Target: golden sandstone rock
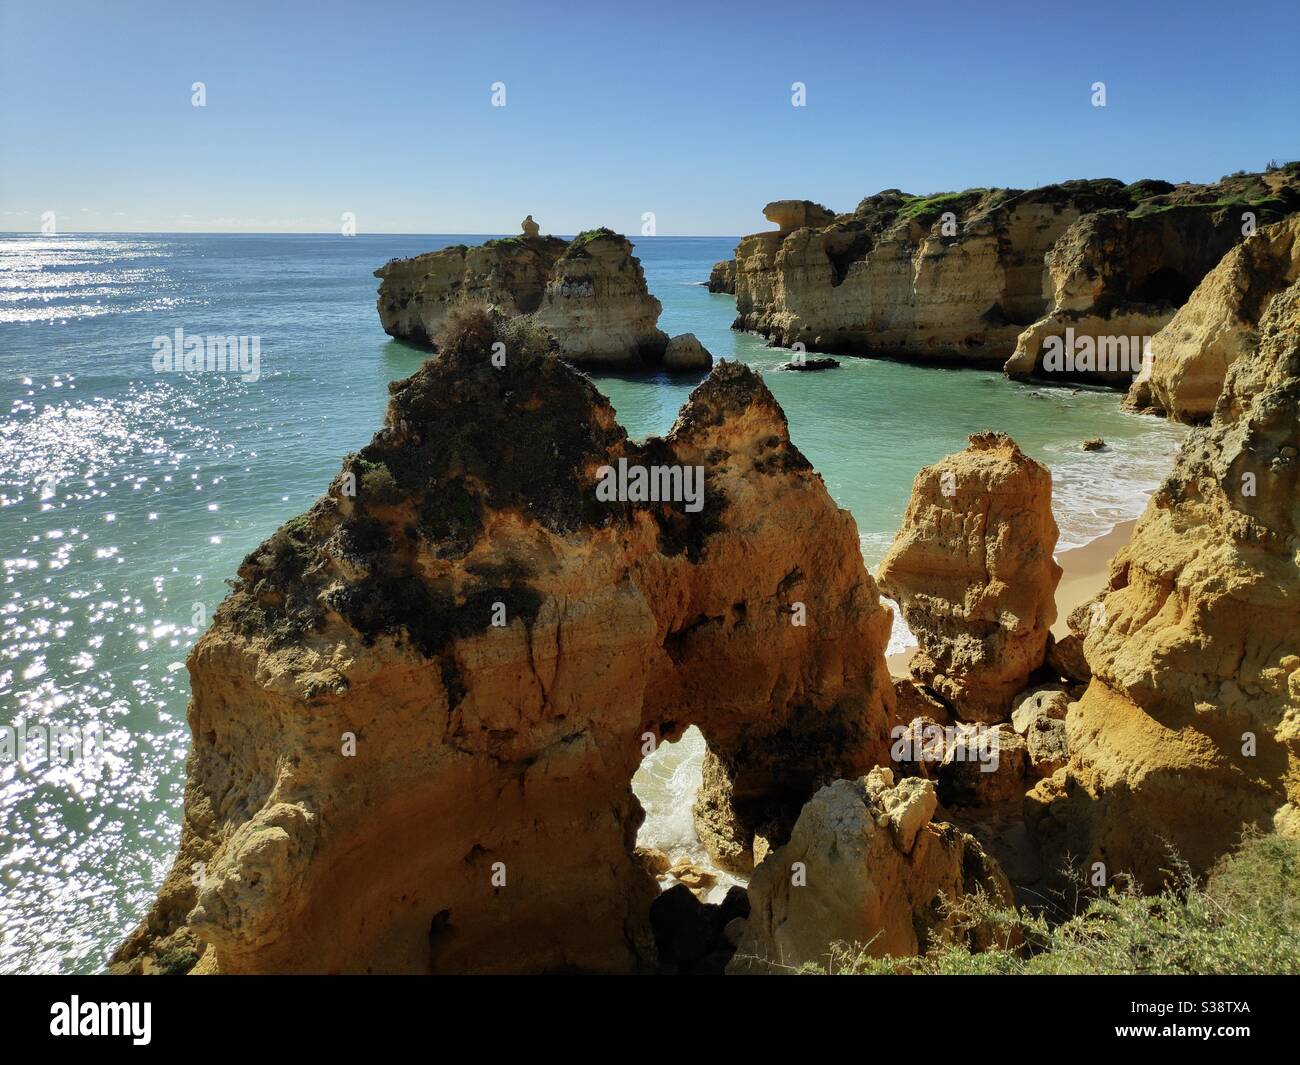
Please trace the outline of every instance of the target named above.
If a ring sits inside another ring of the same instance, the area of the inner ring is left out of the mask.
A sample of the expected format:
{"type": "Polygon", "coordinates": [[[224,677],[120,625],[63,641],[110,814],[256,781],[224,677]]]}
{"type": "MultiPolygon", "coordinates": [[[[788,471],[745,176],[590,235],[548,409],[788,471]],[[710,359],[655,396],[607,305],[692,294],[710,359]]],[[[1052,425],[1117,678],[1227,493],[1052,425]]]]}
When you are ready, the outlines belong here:
{"type": "Polygon", "coordinates": [[[1134,410],[1161,412],[1180,422],[1201,422],[1211,417],[1229,368],[1241,356],[1257,347],[1259,320],[1272,297],[1300,277],[1300,215],[1263,228],[1230,251],[1203,279],[1171,321],[1152,338],[1150,372],[1133,383],[1124,405],[1134,410]]]}
{"type": "Polygon", "coordinates": [[[409,379],[394,383],[384,429],[345,466],[312,511],[286,524],[243,562],[238,583],[191,654],[191,749],[180,854],[151,914],[114,957],[114,971],[187,970],[234,972],[621,971],[655,960],[646,919],[657,885],[633,847],[642,812],[629,786],[649,739],[673,738],[697,723],[745,802],[796,811],[821,784],[885,761],[893,690],[883,656],[890,618],[861,559],[855,525],[792,443],[782,410],[754,372],[722,362],[693,393],[667,437],[629,441],[607,400],[517,323],[480,315],[409,379]],[[649,470],[702,466],[706,494],[698,511],[674,501],[596,499],[599,469],[622,458],[649,470]],[[509,351],[503,367],[490,360],[496,342],[509,351]]]}
{"type": "Polygon", "coordinates": [[[1231,364],[1210,425],[1189,435],[1170,477],[1152,498],[1129,543],[1112,561],[1108,586],[1089,615],[1084,648],[1093,676],[1082,699],[1066,715],[1071,761],[1026,798],[1026,816],[1049,856],[1102,863],[1108,875],[1131,871],[1147,888],[1158,884],[1171,863],[1165,842],[1198,871],[1204,871],[1252,825],[1266,830],[1300,798],[1300,522],[1300,283],[1274,297],[1261,321],[1259,344],[1231,364]]]}
{"type": "Polygon", "coordinates": [[[909,666],[914,679],[939,695],[964,721],[995,722],[1007,719],[1013,698],[1043,663],[1055,612],[1054,592],[1062,571],[1053,558],[1058,532],[1051,510],[1051,473],[1024,454],[1006,434],[985,433],[972,436],[967,449],[919,472],[900,530],[877,575],[883,592],[896,600],[920,645],[909,666]]]}
{"type": "Polygon", "coordinates": [[[913,777],[894,784],[890,769],[878,768],[857,781],[839,780],[821,790],[803,807],[788,843],[765,858],[748,885],[751,908],[728,973],[782,972],[809,962],[824,966],[832,943],[862,944],[872,957],[913,955],[936,943],[967,935],[974,944],[988,941],[989,928],[961,928],[947,907],[980,890],[999,903],[1010,904],[1012,891],[1004,875],[975,839],[948,823],[931,821],[937,805],[933,783],[913,777]]]}
{"type": "Polygon", "coordinates": [[[525,234],[472,247],[459,245],[407,259],[394,259],[374,272],[381,280],[377,301],[381,325],[390,336],[432,347],[452,312],[467,305],[487,305],[510,317],[525,316],[554,335],[563,358],[578,365],[641,367],[659,364],[669,339],[657,327],[661,304],[647,290],[643,271],[628,239],[607,229],[590,230],[568,242],[552,236],[538,237],[525,227],[525,234]]]}

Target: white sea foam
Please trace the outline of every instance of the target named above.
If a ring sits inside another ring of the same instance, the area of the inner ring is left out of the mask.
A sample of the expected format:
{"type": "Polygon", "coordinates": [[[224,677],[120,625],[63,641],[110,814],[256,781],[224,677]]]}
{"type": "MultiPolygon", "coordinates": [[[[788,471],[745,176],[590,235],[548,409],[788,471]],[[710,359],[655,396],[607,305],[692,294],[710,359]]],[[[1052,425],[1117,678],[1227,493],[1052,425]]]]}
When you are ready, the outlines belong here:
{"type": "MultiPolygon", "coordinates": [[[[657,848],[674,860],[686,859],[714,874],[718,879],[705,897],[707,902],[719,902],[730,887],[747,881],[717,868],[711,862],[694,828],[692,809],[702,782],[702,766],[707,747],[704,737],[698,728],[691,726],[676,743],[663,743],[645,759],[632,779],[632,789],[645,810],[646,816],[637,837],[637,845],[657,848]]],[[[670,887],[674,881],[667,880],[661,886],[670,887]]]]}

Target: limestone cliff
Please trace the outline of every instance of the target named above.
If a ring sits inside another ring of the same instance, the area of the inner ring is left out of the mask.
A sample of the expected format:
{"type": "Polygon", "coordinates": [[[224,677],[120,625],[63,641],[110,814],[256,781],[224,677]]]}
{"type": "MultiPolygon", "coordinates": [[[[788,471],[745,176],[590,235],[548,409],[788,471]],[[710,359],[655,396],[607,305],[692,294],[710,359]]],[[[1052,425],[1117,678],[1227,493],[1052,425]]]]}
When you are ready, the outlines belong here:
{"type": "Polygon", "coordinates": [[[1165,326],[1201,280],[1243,237],[1243,228],[1269,224],[1300,208],[1300,167],[1287,167],[1259,174],[1237,174],[1207,186],[1146,181],[1129,187],[1128,205],[1083,216],[1058,241],[1045,258],[1051,301],[1046,315],[1023,332],[1004,368],[1010,376],[1021,378],[1044,372],[1055,379],[1080,380],[1127,388],[1140,371],[1142,352],[1149,340],[1165,326]],[[1086,354],[1085,340],[1095,341],[1096,354],[1076,367],[1045,367],[1045,340],[1065,336],[1068,329],[1080,356],[1086,354]]]}
{"type": "Polygon", "coordinates": [[[471,304],[491,306],[507,316],[527,315],[557,338],[561,357],[578,365],[636,367],[658,365],[669,339],[656,326],[662,305],[647,290],[643,271],[628,239],[607,229],[590,230],[567,242],[554,236],[536,236],[531,218],[525,220],[525,234],[470,247],[461,244],[408,259],[393,260],[374,272],[381,280],[377,303],[381,324],[388,335],[425,346],[436,346],[438,336],[454,309],[471,304]]]}
{"type": "Polygon", "coordinates": [[[735,295],[735,259],[726,259],[714,264],[710,272],[709,278],[706,284],[708,292],[735,295]]]}
{"type": "Polygon", "coordinates": [[[1020,330],[1043,314],[1042,259],[1055,240],[1084,212],[1109,205],[1120,183],[1074,182],[1032,191],[982,190],[920,198],[891,189],[862,201],[856,211],[821,226],[761,233],[742,238],[736,251],[737,328],[758,331],[782,346],[802,342],[810,350],[857,354],[879,354],[1002,365],[1020,330]]]}
{"type": "Polygon", "coordinates": [[[861,560],[855,526],[790,440],[783,412],[756,375],[736,363],[721,363],[692,394],[667,437],[629,441],[608,401],[548,349],[548,338],[523,320],[472,314],[415,376],[393,384],[384,428],[353,457],[311,511],[289,522],[244,560],[234,589],[190,655],[192,736],[180,853],[152,912],[114,957],[115,971],[358,972],[625,970],[654,961],[647,918],[656,883],[632,852],[642,814],[629,782],[648,745],[697,724],[744,793],[794,812],[823,783],[883,761],[894,692],[883,659],[890,619],[861,560]],[[638,491],[637,469],[656,475],[653,498],[638,491]],[[505,365],[493,363],[493,345],[505,344],[505,365]]]}
{"type": "Polygon", "coordinates": [[[1257,345],[1259,319],[1272,296],[1300,277],[1300,214],[1262,229],[1233,248],[1202,280],[1188,301],[1152,339],[1150,371],[1133,383],[1124,405],[1132,410],[1167,414],[1173,420],[1199,423],[1211,417],[1230,365],[1257,345]]]}
{"type": "Polygon", "coordinates": [[[1093,677],[1084,695],[1066,714],[1071,761],[1028,796],[1026,817],[1049,855],[1104,863],[1108,876],[1130,871],[1151,888],[1171,864],[1165,841],[1198,871],[1235,845],[1245,826],[1269,827],[1285,804],[1300,799],[1300,568],[1296,548],[1300,527],[1300,282],[1272,299],[1261,322],[1259,344],[1231,364],[1210,425],[1189,435],[1173,472],[1151,500],[1128,545],[1112,561],[1107,589],[1086,614],[1085,652],[1093,677]]]}
{"type": "MultiPolygon", "coordinates": [[[[1263,226],[1300,209],[1300,163],[1259,174],[1238,174],[1209,185],[1141,181],[1128,185],[1112,179],[1070,181],[1033,190],[977,189],[921,197],[890,189],[863,200],[853,213],[836,215],[809,201],[779,201],[764,210],[780,229],[743,237],[735,253],[736,328],[757,331],[780,345],[804,344],[807,350],[1003,366],[1014,375],[1029,375],[1041,364],[1043,340],[1070,325],[1078,335],[1149,335],[1165,323],[1202,277],[1240,237],[1245,211],[1263,226]]],[[[1091,370],[1075,376],[1098,379],[1091,370]]],[[[1110,383],[1129,383],[1130,374],[1110,383]]]]}
{"type": "Polygon", "coordinates": [[[1054,592],[1062,571],[1053,558],[1058,532],[1051,510],[1051,474],[1045,467],[1024,455],[1006,434],[985,433],[972,436],[968,449],[923,469],[917,476],[899,534],[877,572],[883,592],[896,600],[920,645],[909,666],[913,677],[948,703],[964,720],[989,723],[1007,719],[1013,698],[1043,663],[1055,614],[1054,592]]]}

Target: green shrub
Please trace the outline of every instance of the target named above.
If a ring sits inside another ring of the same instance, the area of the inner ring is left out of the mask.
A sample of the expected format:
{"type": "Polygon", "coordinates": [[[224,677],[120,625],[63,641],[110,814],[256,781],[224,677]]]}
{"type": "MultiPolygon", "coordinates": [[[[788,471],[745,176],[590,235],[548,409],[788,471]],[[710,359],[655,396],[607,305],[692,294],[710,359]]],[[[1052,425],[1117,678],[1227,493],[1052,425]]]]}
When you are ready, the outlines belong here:
{"type": "Polygon", "coordinates": [[[1081,913],[1054,925],[1040,914],[996,907],[986,899],[961,900],[967,916],[973,920],[994,920],[1023,934],[1025,946],[974,952],[962,945],[944,944],[917,958],[872,958],[861,945],[835,944],[826,966],[803,966],[804,974],[884,975],[889,974],[1104,974],[1108,975],[1173,974],[1300,974],[1300,841],[1274,836],[1251,835],[1237,852],[1222,860],[1203,885],[1175,858],[1174,883],[1158,895],[1144,896],[1127,884],[1109,889],[1105,895],[1089,902],[1081,913]]]}

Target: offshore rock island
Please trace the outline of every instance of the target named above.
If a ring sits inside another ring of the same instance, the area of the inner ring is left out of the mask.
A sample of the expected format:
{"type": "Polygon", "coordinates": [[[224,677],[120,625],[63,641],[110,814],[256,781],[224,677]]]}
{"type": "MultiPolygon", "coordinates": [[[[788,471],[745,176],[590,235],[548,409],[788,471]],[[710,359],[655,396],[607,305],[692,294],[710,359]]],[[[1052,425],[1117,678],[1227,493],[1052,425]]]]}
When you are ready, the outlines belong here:
{"type": "Polygon", "coordinates": [[[584,232],[570,241],[541,234],[529,215],[520,236],[491,240],[480,246],[456,245],[409,259],[394,260],[374,272],[381,281],[377,304],[382,327],[390,336],[423,346],[433,346],[446,321],[456,308],[477,303],[490,305],[509,317],[524,317],[553,336],[564,359],[578,366],[639,369],[660,367],[684,371],[708,370],[712,358],[690,333],[671,339],[657,327],[662,304],[648,292],[642,267],[626,238],[604,227],[584,232]]]}

